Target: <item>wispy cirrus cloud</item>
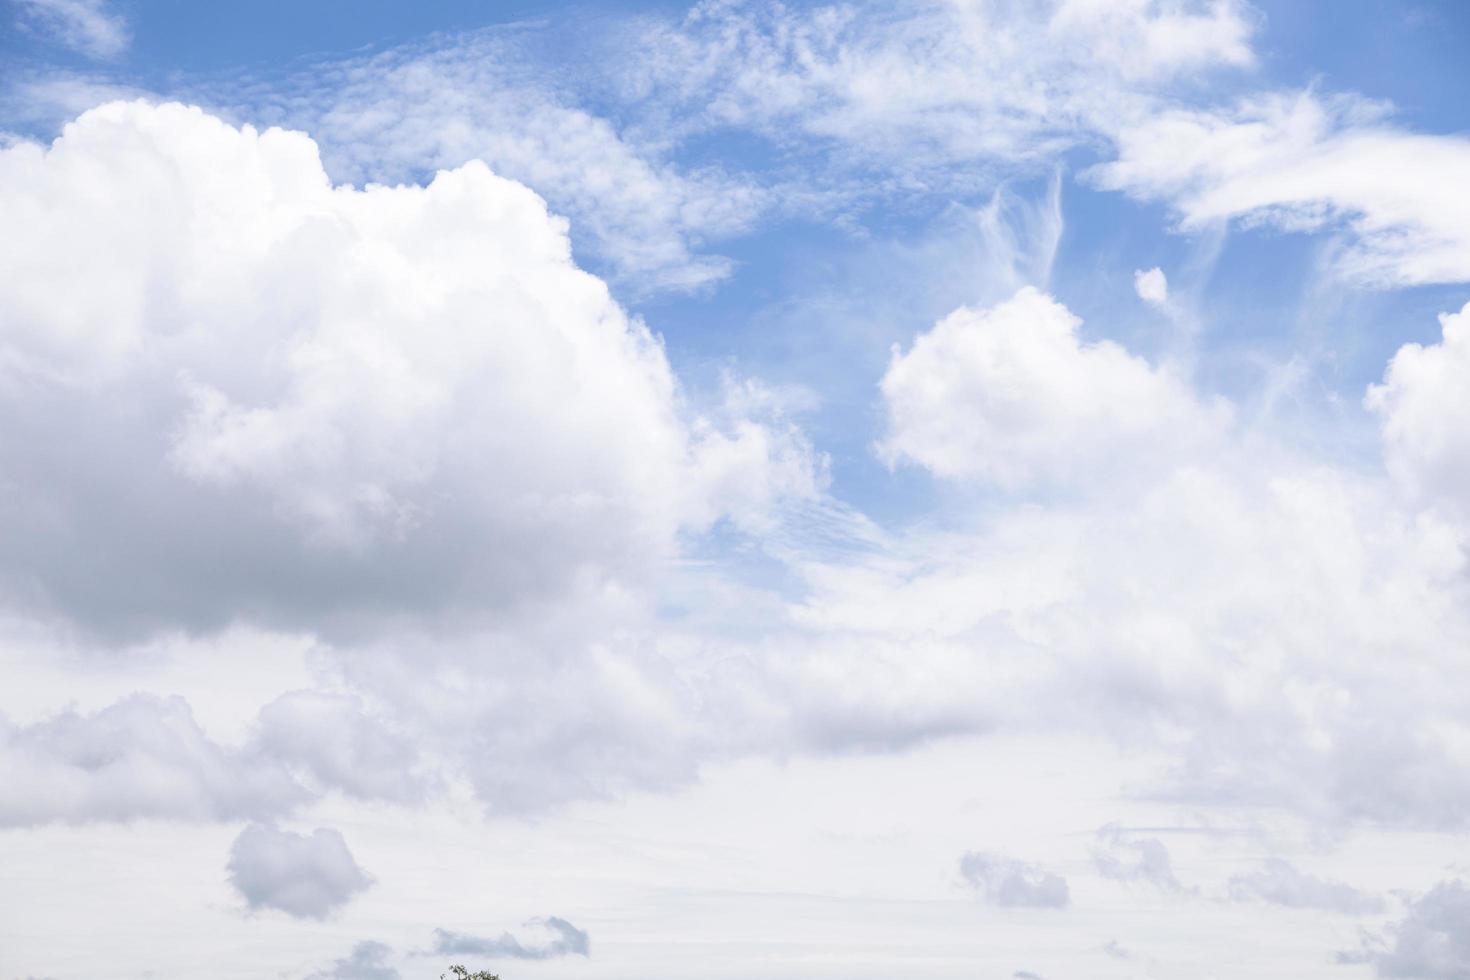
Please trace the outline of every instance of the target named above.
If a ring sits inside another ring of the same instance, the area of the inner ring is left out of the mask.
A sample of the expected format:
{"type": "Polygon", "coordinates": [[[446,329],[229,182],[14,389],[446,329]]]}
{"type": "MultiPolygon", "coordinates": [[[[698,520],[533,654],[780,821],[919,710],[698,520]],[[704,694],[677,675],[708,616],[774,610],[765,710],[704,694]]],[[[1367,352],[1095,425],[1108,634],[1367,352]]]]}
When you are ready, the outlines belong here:
{"type": "Polygon", "coordinates": [[[1470,196],[1457,176],[1470,167],[1470,141],[1460,136],[1415,133],[1394,124],[1385,106],[1352,96],[1330,96],[1309,92],[1260,94],[1227,109],[1168,109],[1127,124],[1117,131],[1118,158],[1090,171],[1097,184],[1145,199],[1167,201],[1186,230],[1224,221],[1270,225],[1291,231],[1323,231],[1335,237],[1331,265],[1346,279],[1375,287],[1470,281],[1470,196]]]}
{"type": "Polygon", "coordinates": [[[127,20],[111,0],[12,0],[19,22],[23,27],[91,58],[112,59],[124,54],[131,42],[131,30],[127,20]]]}

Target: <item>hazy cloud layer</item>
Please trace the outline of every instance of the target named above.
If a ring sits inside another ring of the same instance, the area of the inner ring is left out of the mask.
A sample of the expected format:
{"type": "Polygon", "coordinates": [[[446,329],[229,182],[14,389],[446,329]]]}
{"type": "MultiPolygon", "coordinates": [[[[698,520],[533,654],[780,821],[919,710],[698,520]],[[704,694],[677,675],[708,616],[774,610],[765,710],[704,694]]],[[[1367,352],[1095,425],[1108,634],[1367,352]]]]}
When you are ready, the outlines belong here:
{"type": "Polygon", "coordinates": [[[11,0],[14,13],[21,27],[37,32],[52,40],[91,58],[110,59],[121,55],[129,46],[131,39],[129,25],[113,0],[11,0]]]}

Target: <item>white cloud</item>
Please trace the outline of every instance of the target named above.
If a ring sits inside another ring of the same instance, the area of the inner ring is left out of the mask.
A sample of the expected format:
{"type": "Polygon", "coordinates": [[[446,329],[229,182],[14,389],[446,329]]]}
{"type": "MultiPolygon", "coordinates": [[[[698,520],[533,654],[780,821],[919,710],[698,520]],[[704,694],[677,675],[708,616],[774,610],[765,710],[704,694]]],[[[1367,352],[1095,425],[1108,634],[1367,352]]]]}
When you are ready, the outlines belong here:
{"type": "Polygon", "coordinates": [[[809,630],[807,664],[828,663],[834,693],[856,698],[855,717],[903,719],[912,731],[1077,729],[1110,734],[1126,743],[1165,747],[1174,764],[1135,793],[1201,805],[1274,805],[1332,824],[1366,821],[1392,826],[1455,827],[1470,821],[1470,784],[1464,767],[1466,691],[1435,680],[1454,670],[1454,651],[1470,639],[1461,532],[1399,509],[1390,487],[1236,445],[1220,456],[1091,490],[1082,500],[987,507],[955,531],[915,529],[873,552],[802,566],[810,588],[794,615],[809,630]]]}
{"type": "Polygon", "coordinates": [[[684,170],[668,162],[662,140],[636,138],[605,116],[581,107],[582,100],[549,72],[526,71],[527,53],[511,35],[491,31],[442,37],[360,58],[325,62],[300,75],[262,81],[256,88],[213,88],[200,94],[219,105],[243,101],[236,112],[250,119],[266,118],[314,133],[333,177],[356,182],[418,181],[424,174],[481,159],[498,174],[526,184],[574,221],[575,240],[615,274],[621,286],[641,292],[698,289],[726,277],[733,267],[730,260],[704,250],[705,243],[745,231],[771,204],[769,193],[714,166],[684,170]]]}
{"type": "Polygon", "coordinates": [[[914,462],[945,478],[976,480],[1013,490],[1040,485],[1099,481],[1120,468],[1135,469],[1161,457],[1173,462],[1219,439],[1228,415],[1221,406],[1204,404],[1170,368],[1152,366],[1109,341],[1086,343],[1077,334],[1082,322],[1046,295],[1027,287],[1007,302],[986,310],[960,309],[917,338],[908,352],[895,352],[881,384],[889,430],[878,447],[887,463],[914,462]]]}
{"type": "Polygon", "coordinates": [[[1251,67],[1256,61],[1250,44],[1257,20],[1248,4],[1234,0],[1214,0],[1191,7],[1148,0],[1062,0],[1049,22],[1053,34],[1074,37],[1090,48],[1094,57],[1109,64],[1125,78],[1168,76],[1189,70],[1214,66],[1251,67]]]}
{"type": "Polygon", "coordinates": [[[91,58],[106,59],[114,58],[125,52],[131,41],[131,33],[127,21],[115,8],[111,0],[14,0],[22,25],[51,37],[56,41],[91,58]]]}
{"type": "Polygon", "coordinates": [[[577,928],[565,919],[552,916],[531,921],[525,924],[540,936],[535,939],[521,940],[507,931],[494,939],[435,929],[433,952],[447,956],[469,955],[498,959],[541,960],[559,958],[571,955],[590,956],[590,942],[588,933],[577,928]]]}
{"type": "Polygon", "coordinates": [[[1436,507],[1459,521],[1470,521],[1470,502],[1464,490],[1470,483],[1470,302],[1457,313],[1440,315],[1442,338],[1438,344],[1424,345],[1412,343],[1402,346],[1388,364],[1383,383],[1369,387],[1365,404],[1380,419],[1386,462],[1392,473],[1414,500],[1436,507]]]}
{"type": "Polygon", "coordinates": [[[1116,827],[1105,827],[1099,833],[1099,841],[1093,852],[1094,865],[1103,877],[1128,883],[1139,882],[1150,885],[1168,893],[1182,894],[1188,891],[1179,881],[1174,873],[1171,855],[1162,841],[1155,837],[1142,837],[1130,834],[1116,827]]]}
{"type": "Polygon", "coordinates": [[[530,191],[475,164],[439,174],[428,187],[331,187],[305,135],[232,128],[195,109],[137,103],[108,105],[81,116],[50,149],[22,143],[0,152],[0,213],[6,226],[0,298],[8,314],[0,334],[0,390],[11,435],[4,448],[11,504],[0,517],[10,544],[0,574],[40,609],[104,630],[145,631],[162,625],[212,628],[236,617],[343,627],[362,615],[477,615],[531,598],[597,590],[621,575],[636,579],[677,553],[677,537],[728,516],[750,523],[779,498],[815,494],[821,474],[795,429],[732,412],[700,416],[686,405],[657,338],[613,302],[605,285],[571,263],[565,225],[530,191]]]}
{"type": "Polygon", "coordinates": [[[800,564],[808,589],[792,616],[809,634],[808,670],[830,658],[838,692],[875,705],[868,716],[901,718],[911,733],[1060,726],[1106,731],[1130,743],[1166,744],[1176,763],[1141,794],[1199,804],[1277,805],[1328,822],[1450,828],[1470,821],[1465,691],[1433,679],[1454,670],[1452,652],[1470,638],[1462,524],[1412,505],[1382,476],[1314,460],[1311,454],[1256,432],[1221,425],[1182,439],[1179,408],[1138,413],[1138,442],[1116,420],[1119,401],[1185,406],[1213,421],[1219,418],[1182,379],[1163,384],[1153,368],[1118,347],[1102,358],[1077,343],[1066,311],[1037,295],[1020,306],[1053,317],[1051,345],[1035,343],[1030,316],[990,324],[997,311],[952,317],[967,344],[949,343],[941,326],[894,361],[913,372],[884,379],[892,421],[886,451],[923,460],[957,487],[1046,474],[1050,493],[1014,502],[987,497],[968,516],[950,511],[945,529],[922,525],[852,555],[800,564]],[[1103,412],[1080,411],[1098,390],[1115,391],[1103,412]],[[980,393],[1005,395],[997,408],[980,393]]]}
{"type": "Polygon", "coordinates": [[[355,695],[298,690],[280,697],[260,709],[253,748],[263,756],[277,763],[297,766],[322,787],[339,789],[358,798],[413,802],[425,797],[428,781],[422,769],[418,748],[408,733],[395,729],[387,719],[368,710],[355,695]]]}
{"type": "Polygon", "coordinates": [[[1367,936],[1362,951],[1338,954],[1339,963],[1372,963],[1377,976],[1385,978],[1411,978],[1415,980],[1454,980],[1470,973],[1470,891],[1460,880],[1442,881],[1425,894],[1412,901],[1407,915],[1387,928],[1384,934],[1367,936]]]}
{"type": "Polygon", "coordinates": [[[1381,897],[1363,892],[1340,881],[1328,880],[1304,872],[1285,859],[1271,857],[1259,871],[1231,876],[1227,886],[1229,897],[1236,901],[1261,901],[1290,908],[1323,909],[1350,914],[1363,914],[1383,911],[1385,903],[1381,897]]]}
{"type": "Polygon", "coordinates": [[[861,4],[795,9],[778,4],[706,2],[695,7],[681,22],[642,27],[627,44],[638,44],[642,56],[616,78],[624,93],[661,128],[690,129],[735,127],[759,133],[785,148],[824,153],[845,172],[883,173],[879,189],[892,193],[977,183],[994,186],[982,163],[1010,170],[1048,162],[1057,151],[1084,141],[1146,105],[1152,89],[1182,71],[1249,65],[1253,22],[1243,4],[1228,2],[1177,4],[1076,2],[1019,6],[984,1],[963,3],[861,4]]]}
{"type": "Polygon", "coordinates": [[[1118,160],[1097,166],[1090,172],[1100,185],[1144,199],[1169,201],[1186,230],[1232,219],[1271,224],[1290,230],[1333,230],[1339,235],[1334,267],[1349,280],[1385,287],[1470,279],[1470,199],[1461,176],[1470,166],[1470,139],[1420,134],[1394,127],[1383,119],[1383,108],[1350,97],[1324,98],[1309,92],[1295,95],[1271,94],[1246,100],[1232,110],[1176,109],[1153,114],[1121,127],[1116,134],[1118,160]]]}
{"type": "Polygon", "coordinates": [[[306,980],[400,980],[402,974],[388,963],[393,950],[379,942],[365,941],[356,944],[347,957],[336,960],[331,967],[311,974],[306,980]]]}
{"type": "Polygon", "coordinates": [[[1148,270],[1136,270],[1134,274],[1134,284],[1137,295],[1143,300],[1151,305],[1164,308],[1168,302],[1168,285],[1166,276],[1160,268],[1155,267],[1148,270]]]}
{"type": "Polygon", "coordinates": [[[964,880],[990,903],[1003,907],[1065,908],[1070,900],[1067,880],[1036,865],[981,852],[971,852],[964,855],[960,862],[960,873],[964,880]]]}
{"type": "Polygon", "coordinates": [[[278,763],[214,743],[199,726],[185,701],[138,694],[87,716],[68,710],[48,720],[22,727],[0,725],[0,771],[4,772],[7,791],[0,799],[0,825],[163,819],[213,821],[272,815],[304,802],[310,796],[278,763]]]}
{"type": "Polygon", "coordinates": [[[374,881],[357,864],[340,833],[334,829],[318,828],[308,836],[262,824],[251,824],[242,831],[231,847],[228,868],[231,883],[252,910],[275,909],[297,918],[326,919],[374,881]]]}

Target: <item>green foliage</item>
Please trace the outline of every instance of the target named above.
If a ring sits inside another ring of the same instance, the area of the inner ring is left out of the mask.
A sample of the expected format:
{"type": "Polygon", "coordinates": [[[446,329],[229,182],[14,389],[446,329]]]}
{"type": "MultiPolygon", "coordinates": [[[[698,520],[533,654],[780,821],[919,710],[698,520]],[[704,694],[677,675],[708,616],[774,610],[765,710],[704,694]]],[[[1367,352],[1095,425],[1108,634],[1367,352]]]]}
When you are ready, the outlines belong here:
{"type": "Polygon", "coordinates": [[[471,973],[463,966],[457,964],[449,967],[449,973],[440,975],[440,980],[500,980],[499,976],[483,970],[471,973]]]}

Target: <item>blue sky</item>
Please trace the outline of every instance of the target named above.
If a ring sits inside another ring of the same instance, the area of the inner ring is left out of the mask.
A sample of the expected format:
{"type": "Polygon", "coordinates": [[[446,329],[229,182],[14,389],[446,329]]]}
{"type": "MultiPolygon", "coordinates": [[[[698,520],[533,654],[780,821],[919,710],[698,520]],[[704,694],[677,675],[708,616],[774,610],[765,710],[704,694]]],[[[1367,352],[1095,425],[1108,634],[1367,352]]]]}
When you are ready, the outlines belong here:
{"type": "Polygon", "coordinates": [[[455,961],[521,978],[1137,978],[1470,976],[1470,727],[1462,658],[1470,645],[1470,123],[1466,4],[1215,0],[916,0],[899,3],[188,3],[139,0],[0,0],[0,738],[0,977],[197,975],[378,980],[434,975],[455,961]]]}

